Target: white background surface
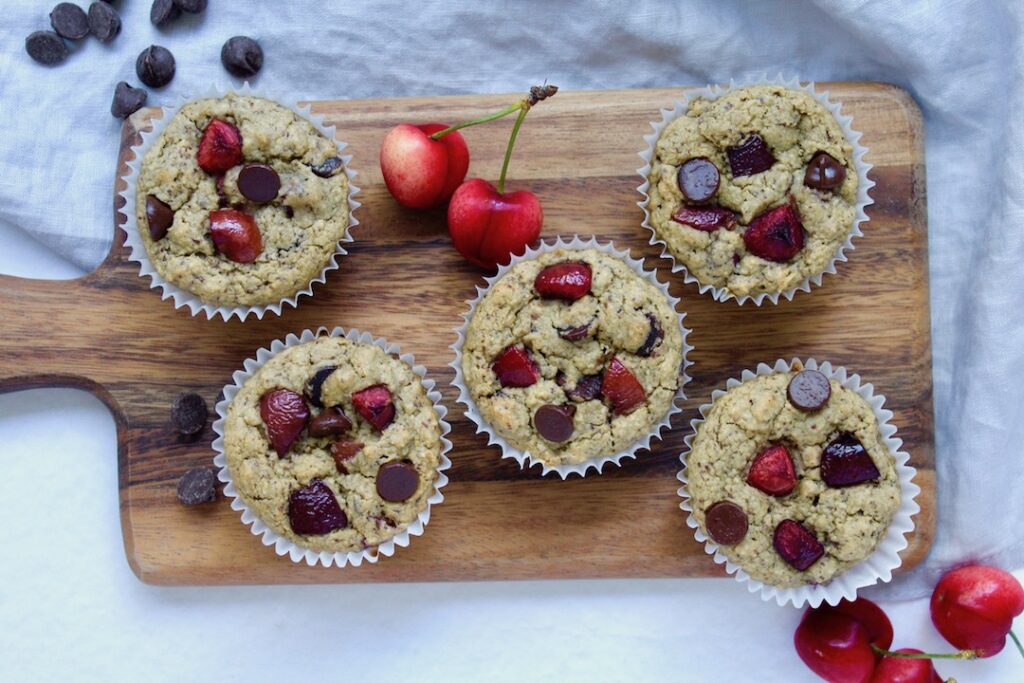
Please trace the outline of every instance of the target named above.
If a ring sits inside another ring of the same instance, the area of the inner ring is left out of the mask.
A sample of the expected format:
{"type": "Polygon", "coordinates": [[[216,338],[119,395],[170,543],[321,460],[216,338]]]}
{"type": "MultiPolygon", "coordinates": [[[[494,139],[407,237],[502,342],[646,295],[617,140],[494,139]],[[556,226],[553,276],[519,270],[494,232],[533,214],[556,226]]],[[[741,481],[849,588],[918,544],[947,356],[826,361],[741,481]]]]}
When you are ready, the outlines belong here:
{"type": "MultiPolygon", "coordinates": [[[[510,681],[815,681],[792,649],[792,636],[801,612],[760,601],[730,579],[559,581],[384,585],[173,588],[147,586],[138,581],[125,562],[118,515],[115,426],[105,407],[89,394],[68,390],[37,390],[0,396],[0,442],[5,469],[0,479],[0,519],[7,520],[0,574],[0,681],[259,681],[510,681]]],[[[22,236],[0,228],[0,273],[70,278],[82,272],[22,236]]],[[[926,599],[881,603],[895,623],[895,645],[939,652],[951,649],[931,627],[926,599]]],[[[1002,682],[1024,680],[1024,663],[1011,646],[995,658],[977,662],[940,663],[939,672],[962,681],[1002,682]]]]}

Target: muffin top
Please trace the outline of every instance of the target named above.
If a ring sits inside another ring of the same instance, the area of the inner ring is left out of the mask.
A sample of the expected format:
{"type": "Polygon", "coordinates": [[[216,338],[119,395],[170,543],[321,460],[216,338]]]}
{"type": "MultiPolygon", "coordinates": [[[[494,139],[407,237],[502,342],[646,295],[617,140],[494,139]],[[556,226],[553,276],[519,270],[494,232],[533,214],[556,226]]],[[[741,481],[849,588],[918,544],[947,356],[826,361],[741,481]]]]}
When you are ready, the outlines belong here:
{"type": "Polygon", "coordinates": [[[405,529],[427,505],[435,483],[442,450],[440,420],[418,375],[405,363],[372,344],[327,336],[282,350],[248,378],[228,407],[224,439],[226,462],[242,500],[276,533],[312,550],[356,552],[373,547],[405,529]]]}
{"type": "Polygon", "coordinates": [[[467,328],[462,364],[466,385],[483,418],[514,447],[549,465],[574,464],[623,450],[650,432],[667,413],[680,386],[684,338],[677,314],[664,294],[620,259],[595,249],[557,249],[516,264],[494,284],[478,304],[467,328]]]}
{"type": "Polygon", "coordinates": [[[870,555],[885,534],[900,503],[901,493],[894,458],[882,440],[873,410],[862,396],[815,370],[761,375],[731,389],[714,401],[703,423],[699,424],[686,461],[687,489],[697,524],[728,558],[756,580],[781,588],[825,583],[870,555]]]}
{"type": "Polygon", "coordinates": [[[783,292],[824,271],[852,229],[856,214],[858,178],[853,159],[853,149],[833,115],[807,92],[771,85],[740,88],[716,99],[695,98],[685,112],[665,127],[655,146],[649,177],[649,223],[668,250],[700,283],[724,289],[736,296],[783,292]]]}
{"type": "Polygon", "coordinates": [[[141,238],[155,270],[167,281],[192,293],[205,303],[227,306],[273,304],[300,291],[326,267],[349,223],[348,180],[335,143],[322,135],[311,123],[288,108],[266,99],[232,94],[224,97],[198,100],[182,106],[144,155],[138,178],[135,209],[141,238]]]}

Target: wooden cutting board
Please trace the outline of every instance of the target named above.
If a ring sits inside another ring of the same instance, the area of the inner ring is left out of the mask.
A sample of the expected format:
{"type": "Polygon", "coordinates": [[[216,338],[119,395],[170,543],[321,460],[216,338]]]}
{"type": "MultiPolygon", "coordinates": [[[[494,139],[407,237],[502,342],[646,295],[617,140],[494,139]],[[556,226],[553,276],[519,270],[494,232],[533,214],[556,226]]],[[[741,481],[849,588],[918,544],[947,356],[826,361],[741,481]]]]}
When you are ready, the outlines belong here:
{"type": "MultiPolygon", "coordinates": [[[[476,434],[456,403],[449,363],[456,324],[482,275],[450,247],[443,210],[420,212],[402,209],[386,194],[377,159],[383,133],[398,122],[458,121],[480,116],[516,99],[507,95],[317,102],[313,105],[350,145],[362,203],[350,255],[296,308],[260,321],[210,321],[173,309],[127,260],[119,230],[108,258],[95,272],[74,281],[46,281],[0,276],[0,391],[63,386],[92,391],[109,407],[117,424],[121,520],[127,561],[142,581],[160,584],[289,583],[605,577],[661,577],[723,575],[685,525],[676,493],[678,458],[688,424],[713,389],[757,362],[797,356],[831,360],[859,373],[885,395],[919,476],[921,512],[904,558],[904,570],[922,561],[932,542],[935,525],[934,451],[923,135],[920,111],[905,91],[879,83],[824,83],[863,132],[876,183],[869,221],[849,261],[820,288],[777,306],[756,307],[714,302],[674,276],[640,225],[636,170],[648,125],[679,93],[678,89],[564,92],[534,109],[522,131],[511,167],[511,189],[527,188],[538,194],[546,211],[543,236],[595,234],[646,258],[682,299],[695,347],[686,409],[651,453],[603,475],[565,481],[521,470],[476,434]],[[423,536],[376,565],[345,569],[299,566],[260,544],[225,501],[189,509],[176,502],[175,484],[182,471],[211,461],[210,426],[195,441],[179,438],[169,423],[169,405],[179,390],[198,390],[213,409],[221,388],[245,359],[278,337],[323,325],[356,327],[388,338],[414,354],[441,386],[453,426],[452,479],[423,536]]],[[[471,176],[496,179],[512,118],[463,131],[472,152],[471,176]]],[[[142,110],[125,123],[115,185],[120,190],[130,148],[152,111],[142,110]]]]}

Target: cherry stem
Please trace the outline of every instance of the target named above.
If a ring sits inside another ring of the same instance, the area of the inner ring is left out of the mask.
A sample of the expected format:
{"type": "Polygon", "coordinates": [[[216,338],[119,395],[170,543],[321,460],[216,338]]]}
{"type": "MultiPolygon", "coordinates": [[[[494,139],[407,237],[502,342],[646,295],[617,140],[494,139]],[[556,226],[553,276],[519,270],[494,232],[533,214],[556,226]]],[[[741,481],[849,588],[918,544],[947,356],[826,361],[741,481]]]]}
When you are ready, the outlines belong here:
{"type": "Polygon", "coordinates": [[[1024,657],[1024,647],[1021,642],[1017,635],[1015,634],[1013,630],[1010,630],[1008,634],[1014,642],[1022,657],[1024,657]]]}
{"type": "Polygon", "coordinates": [[[499,178],[497,185],[497,189],[499,194],[504,192],[504,186],[511,155],[518,132],[530,108],[525,99],[513,127],[506,150],[499,178]]]}
{"type": "Polygon", "coordinates": [[[910,653],[890,651],[879,647],[872,643],[871,648],[877,654],[888,657],[912,659],[946,659],[969,660],[978,659],[978,652],[974,650],[963,650],[953,653],[910,653]]]}
{"type": "Polygon", "coordinates": [[[495,113],[476,119],[456,124],[440,131],[433,133],[429,137],[434,140],[438,140],[449,133],[471,126],[495,120],[503,117],[522,109],[525,101],[521,100],[495,113]]]}

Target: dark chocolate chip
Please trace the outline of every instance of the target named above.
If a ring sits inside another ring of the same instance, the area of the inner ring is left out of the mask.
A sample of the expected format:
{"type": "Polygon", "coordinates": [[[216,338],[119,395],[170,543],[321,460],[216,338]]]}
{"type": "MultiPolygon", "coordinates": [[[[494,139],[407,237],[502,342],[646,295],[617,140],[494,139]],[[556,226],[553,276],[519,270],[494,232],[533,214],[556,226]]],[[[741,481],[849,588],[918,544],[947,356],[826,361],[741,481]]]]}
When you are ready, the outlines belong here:
{"type": "Polygon", "coordinates": [[[221,60],[223,65],[228,72],[237,77],[246,78],[256,75],[261,69],[263,62],[263,52],[258,42],[251,38],[244,36],[234,36],[225,42],[221,51],[221,60]]]}
{"type": "Polygon", "coordinates": [[[813,412],[819,410],[828,403],[831,393],[830,380],[823,373],[813,370],[803,370],[795,375],[788,384],[787,395],[791,404],[798,409],[805,412],[813,412]]]}
{"type": "Polygon", "coordinates": [[[321,177],[327,178],[332,176],[342,168],[342,160],[337,157],[329,157],[319,165],[310,166],[313,173],[321,177]]]}
{"type": "Polygon", "coordinates": [[[237,185],[240,193],[251,201],[259,203],[268,202],[276,198],[281,185],[280,177],[273,168],[265,164],[250,163],[244,165],[239,172],[237,179],[237,185]]]}
{"type": "Polygon", "coordinates": [[[412,496],[417,490],[419,483],[419,475],[414,465],[408,461],[392,461],[386,463],[379,468],[376,479],[376,489],[379,496],[388,502],[401,502],[412,496]]]}
{"type": "Polygon", "coordinates": [[[75,4],[67,2],[61,2],[54,7],[49,16],[53,29],[59,36],[72,40],[81,40],[89,34],[89,24],[87,14],[82,8],[75,4]]]}
{"type": "Polygon", "coordinates": [[[603,380],[601,374],[580,377],[574,388],[566,393],[569,398],[577,402],[582,402],[596,399],[600,397],[603,380]]]}
{"type": "Polygon", "coordinates": [[[644,342],[636,352],[636,355],[648,358],[664,337],[664,332],[660,323],[656,316],[649,313],[645,315],[649,321],[650,329],[648,334],[644,342]]]}
{"type": "Polygon", "coordinates": [[[165,237],[169,228],[173,224],[174,216],[174,211],[165,203],[154,195],[151,194],[146,197],[146,211],[149,230],[151,236],[154,241],[159,241],[165,237]]]}
{"type": "MultiPolygon", "coordinates": [[[[131,87],[127,82],[122,81],[117,84],[111,106],[111,114],[117,118],[126,118],[144,106],[147,98],[147,93],[144,89],[131,87]]],[[[149,214],[147,205],[147,215],[149,214]]]]}
{"type": "Polygon", "coordinates": [[[699,157],[688,160],[679,169],[677,178],[679,187],[686,199],[694,203],[705,203],[714,197],[719,186],[720,174],[713,162],[706,158],[699,157]]]}
{"type": "Polygon", "coordinates": [[[136,71],[139,78],[145,85],[155,88],[159,88],[168,84],[173,78],[175,74],[175,61],[171,52],[162,46],[152,45],[140,53],[136,62],[136,71]]]}
{"type": "Polygon", "coordinates": [[[715,543],[722,545],[734,545],[742,540],[746,536],[748,528],[748,520],[747,515],[741,507],[732,501],[723,500],[715,503],[705,511],[705,524],[708,534],[715,543]]]}
{"type": "Polygon", "coordinates": [[[540,407],[535,413],[533,420],[537,432],[546,440],[555,443],[562,443],[570,439],[574,431],[574,425],[573,418],[577,408],[572,405],[554,405],[548,404],[540,407]]]}
{"type": "Polygon", "coordinates": [[[290,206],[284,206],[284,210],[285,214],[288,219],[292,219],[294,216],[294,209],[290,206]]]}
{"type": "Polygon", "coordinates": [[[321,368],[317,370],[307,383],[306,390],[306,396],[313,405],[320,408],[324,407],[322,402],[321,391],[323,382],[335,371],[336,367],[332,365],[321,368]]]}
{"type": "Polygon", "coordinates": [[[157,26],[162,26],[173,21],[179,17],[181,13],[180,8],[171,0],[154,0],[151,8],[150,17],[151,23],[157,26]]]}
{"type": "Polygon", "coordinates": [[[364,443],[353,441],[338,441],[331,444],[330,451],[336,465],[336,469],[343,474],[349,474],[346,462],[356,456],[364,448],[364,443]]]}
{"type": "Polygon", "coordinates": [[[844,166],[832,156],[824,152],[819,152],[809,161],[804,178],[804,185],[821,190],[831,190],[841,185],[845,179],[846,171],[844,166]]]}
{"type": "Polygon", "coordinates": [[[172,402],[171,412],[172,422],[179,433],[186,435],[192,435],[198,433],[205,427],[208,417],[208,410],[205,401],[199,394],[192,392],[182,392],[172,402]]]}
{"type": "Polygon", "coordinates": [[[174,4],[183,11],[186,12],[195,14],[203,12],[207,6],[207,0],[173,0],[174,4]]]}
{"type": "Polygon", "coordinates": [[[588,338],[591,334],[591,322],[577,327],[565,328],[560,328],[558,331],[559,336],[563,339],[574,342],[588,338]]]}
{"type": "Polygon", "coordinates": [[[326,408],[310,421],[308,427],[309,434],[314,437],[337,436],[344,434],[350,431],[352,427],[352,422],[345,414],[341,407],[335,406],[326,408]]]}
{"type": "Polygon", "coordinates": [[[761,136],[757,134],[752,134],[739,145],[732,147],[728,147],[726,151],[733,177],[747,176],[759,173],[769,169],[776,161],[771,151],[761,136]]]}
{"type": "Polygon", "coordinates": [[[214,469],[210,467],[197,467],[184,473],[179,480],[177,486],[177,498],[183,505],[196,505],[214,501],[217,497],[216,484],[216,475],[214,469]]]}
{"type": "Polygon", "coordinates": [[[25,41],[26,51],[32,59],[39,63],[47,65],[54,65],[63,61],[68,56],[68,48],[63,39],[53,31],[36,31],[29,35],[25,41]]]}
{"type": "Polygon", "coordinates": [[[91,4],[88,11],[88,21],[90,33],[103,43],[109,42],[118,35],[121,29],[121,22],[118,12],[105,2],[97,1],[91,4]]]}
{"type": "Polygon", "coordinates": [[[879,479],[880,473],[870,455],[860,441],[852,433],[841,433],[827,445],[822,454],[820,462],[820,472],[822,480],[831,488],[838,488],[855,485],[879,479]]]}

